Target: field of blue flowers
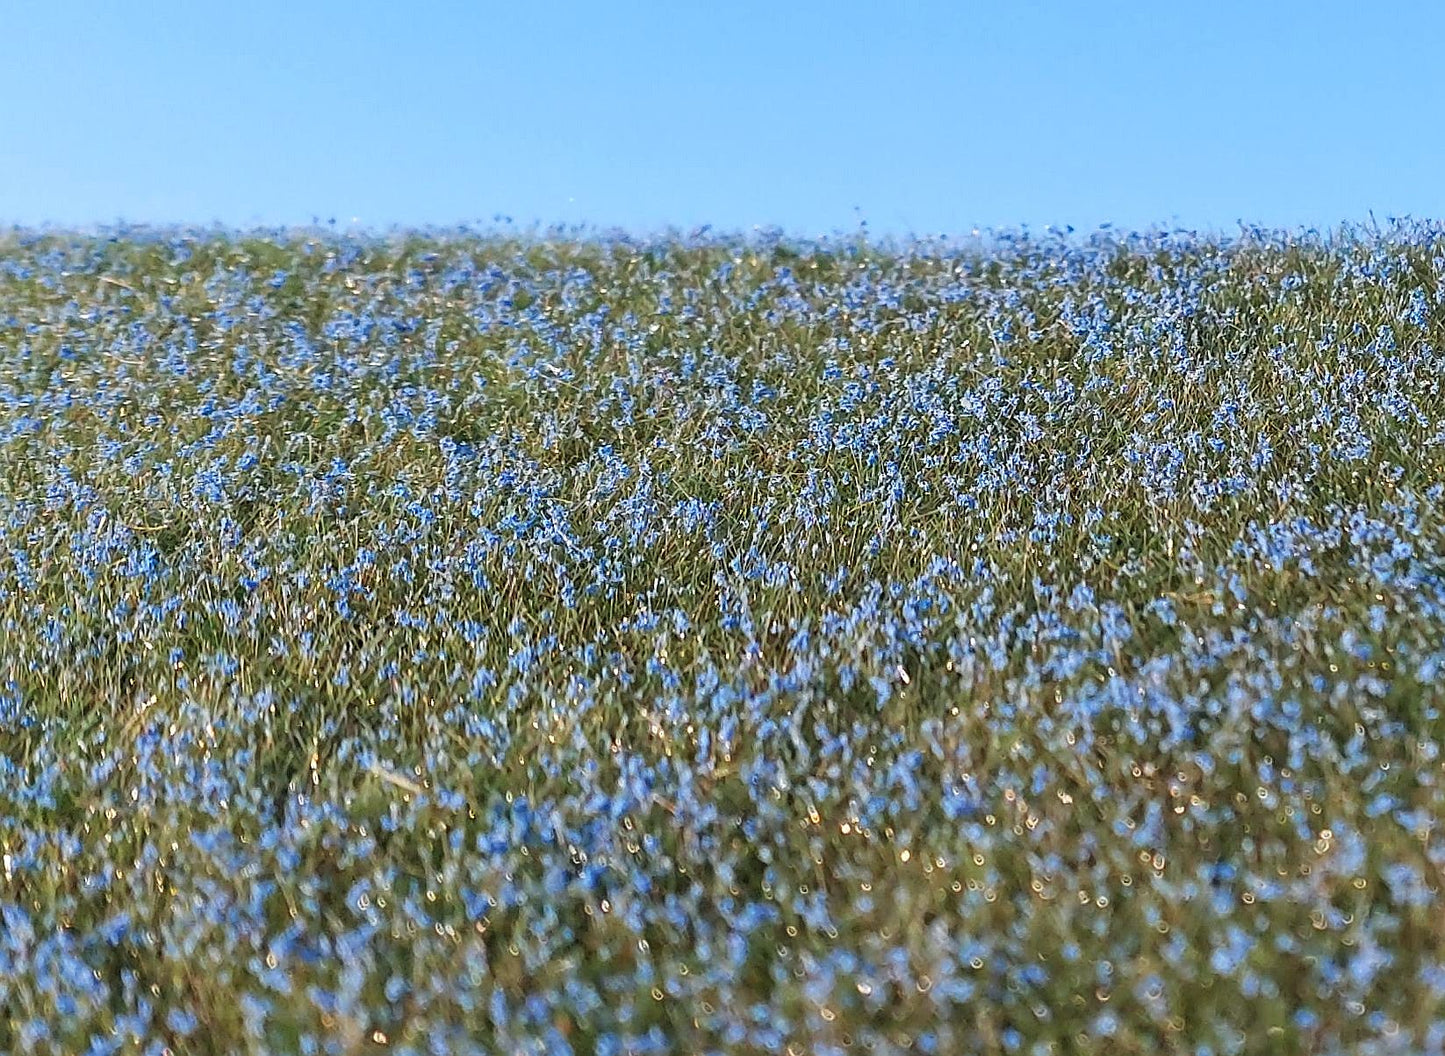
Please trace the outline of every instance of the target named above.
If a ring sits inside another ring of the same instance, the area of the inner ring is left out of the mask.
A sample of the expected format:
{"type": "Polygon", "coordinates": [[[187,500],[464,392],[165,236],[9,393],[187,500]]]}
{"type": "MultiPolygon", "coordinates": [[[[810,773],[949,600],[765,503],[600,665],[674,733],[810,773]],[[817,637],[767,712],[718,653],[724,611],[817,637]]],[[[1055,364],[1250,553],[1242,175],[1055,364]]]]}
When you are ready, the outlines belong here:
{"type": "Polygon", "coordinates": [[[1445,228],[1414,224],[1325,234],[998,236],[966,246],[752,238],[152,231],[0,233],[0,1050],[10,1053],[1060,1054],[1445,1052],[1445,757],[1445,228]]]}

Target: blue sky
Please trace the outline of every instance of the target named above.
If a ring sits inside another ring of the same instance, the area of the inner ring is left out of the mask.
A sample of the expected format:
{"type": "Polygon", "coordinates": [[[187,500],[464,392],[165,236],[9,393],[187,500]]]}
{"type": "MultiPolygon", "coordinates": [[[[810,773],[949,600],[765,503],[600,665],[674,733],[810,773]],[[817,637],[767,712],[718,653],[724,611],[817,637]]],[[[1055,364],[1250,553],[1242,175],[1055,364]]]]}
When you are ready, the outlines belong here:
{"type": "Polygon", "coordinates": [[[1445,142],[1437,132],[1445,98],[1445,6],[1425,3],[992,3],[626,3],[249,2],[233,4],[0,0],[0,222],[308,223],[314,216],[373,226],[484,221],[503,213],[522,223],[582,222],[644,231],[709,223],[726,230],[773,224],[804,236],[854,229],[862,219],[878,233],[963,233],[976,226],[1173,224],[1230,229],[1237,220],[1289,226],[1445,212],[1445,142]]]}

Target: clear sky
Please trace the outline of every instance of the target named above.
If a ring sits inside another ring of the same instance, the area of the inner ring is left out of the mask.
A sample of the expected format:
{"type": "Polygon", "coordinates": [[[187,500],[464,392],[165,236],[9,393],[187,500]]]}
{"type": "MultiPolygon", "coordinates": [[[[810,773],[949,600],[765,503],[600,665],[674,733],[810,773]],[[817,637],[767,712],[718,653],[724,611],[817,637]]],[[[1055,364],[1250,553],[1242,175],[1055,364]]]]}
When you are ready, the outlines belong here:
{"type": "Polygon", "coordinates": [[[233,3],[0,0],[0,222],[308,223],[315,217],[374,226],[487,221],[501,213],[520,223],[582,222],[644,231],[709,223],[723,230],[773,224],[803,236],[855,229],[861,219],[876,233],[963,233],[975,226],[1172,224],[1229,230],[1237,220],[1287,226],[1445,213],[1445,5],[1423,2],[987,3],[747,0],[602,3],[250,0],[233,3]]]}

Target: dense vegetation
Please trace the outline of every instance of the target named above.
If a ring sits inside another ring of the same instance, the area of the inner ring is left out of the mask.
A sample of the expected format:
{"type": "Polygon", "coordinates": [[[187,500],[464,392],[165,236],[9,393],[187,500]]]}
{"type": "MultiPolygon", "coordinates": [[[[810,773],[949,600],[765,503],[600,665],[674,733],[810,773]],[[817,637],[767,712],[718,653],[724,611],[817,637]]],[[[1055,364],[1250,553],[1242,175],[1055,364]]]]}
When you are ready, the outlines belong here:
{"type": "Polygon", "coordinates": [[[11,232],[0,241],[0,1049],[18,1053],[1048,1053],[1419,1052],[1445,1049],[1445,921],[1437,903],[1445,858],[1445,577],[1445,228],[1407,226],[1323,235],[1001,237],[979,244],[405,235],[11,232]]]}

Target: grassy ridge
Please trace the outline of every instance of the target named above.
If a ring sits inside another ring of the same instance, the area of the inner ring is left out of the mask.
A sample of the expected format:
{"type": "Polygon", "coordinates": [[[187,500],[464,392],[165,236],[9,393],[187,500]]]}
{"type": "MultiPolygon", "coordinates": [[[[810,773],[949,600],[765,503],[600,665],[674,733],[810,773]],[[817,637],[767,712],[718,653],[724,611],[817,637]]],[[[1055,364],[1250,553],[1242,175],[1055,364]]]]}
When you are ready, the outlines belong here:
{"type": "Polygon", "coordinates": [[[1440,921],[1442,496],[1445,234],[1424,225],[1368,235],[1002,239],[986,250],[745,241],[513,241],[453,234],[397,237],[11,234],[0,248],[0,1039],[13,1052],[926,1052],[1438,1051],[1445,943],[1440,921]]]}

